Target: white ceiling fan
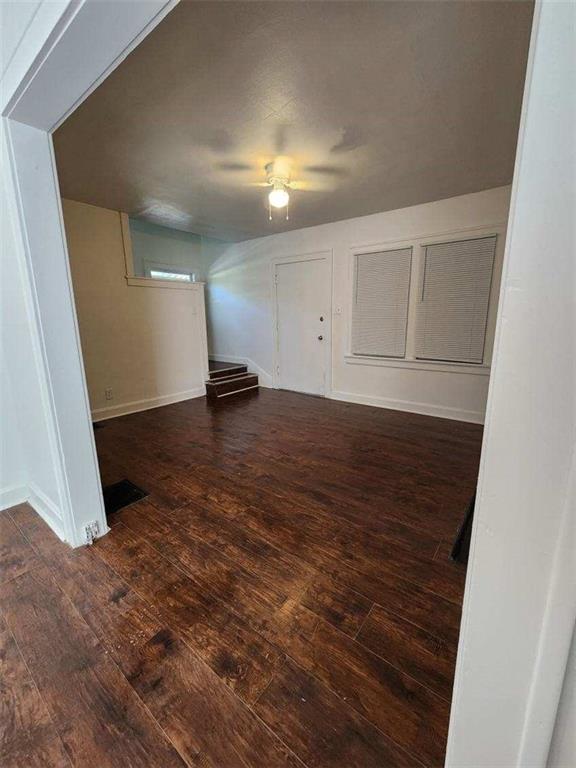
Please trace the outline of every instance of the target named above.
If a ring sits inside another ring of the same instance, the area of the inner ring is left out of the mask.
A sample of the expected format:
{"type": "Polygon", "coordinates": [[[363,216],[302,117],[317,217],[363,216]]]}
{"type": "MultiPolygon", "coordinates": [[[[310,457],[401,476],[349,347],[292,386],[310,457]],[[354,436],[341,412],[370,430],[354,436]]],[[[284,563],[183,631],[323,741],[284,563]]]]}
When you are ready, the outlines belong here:
{"type": "Polygon", "coordinates": [[[290,194],[291,190],[306,191],[324,191],[328,185],[293,178],[295,163],[291,157],[284,155],[278,155],[263,167],[266,174],[266,182],[253,182],[249,185],[270,189],[268,196],[269,218],[272,219],[272,209],[286,209],[286,219],[289,219],[289,210],[290,194]]]}

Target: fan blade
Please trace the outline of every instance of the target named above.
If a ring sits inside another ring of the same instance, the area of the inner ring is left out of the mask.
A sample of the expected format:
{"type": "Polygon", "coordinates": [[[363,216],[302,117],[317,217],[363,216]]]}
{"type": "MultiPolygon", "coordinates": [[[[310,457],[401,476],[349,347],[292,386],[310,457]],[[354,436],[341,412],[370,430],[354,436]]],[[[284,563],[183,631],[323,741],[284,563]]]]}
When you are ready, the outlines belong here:
{"type": "Polygon", "coordinates": [[[216,168],[223,171],[236,172],[249,171],[253,170],[253,165],[242,162],[227,161],[223,161],[216,164],[216,168]]]}
{"type": "Polygon", "coordinates": [[[295,180],[290,182],[289,188],[296,191],[303,191],[318,192],[327,191],[333,189],[334,185],[326,181],[295,180]]]}
{"type": "Polygon", "coordinates": [[[306,166],[303,170],[307,172],[312,173],[334,177],[339,177],[347,175],[348,171],[344,168],[338,166],[324,165],[317,165],[313,166],[306,166]]]}

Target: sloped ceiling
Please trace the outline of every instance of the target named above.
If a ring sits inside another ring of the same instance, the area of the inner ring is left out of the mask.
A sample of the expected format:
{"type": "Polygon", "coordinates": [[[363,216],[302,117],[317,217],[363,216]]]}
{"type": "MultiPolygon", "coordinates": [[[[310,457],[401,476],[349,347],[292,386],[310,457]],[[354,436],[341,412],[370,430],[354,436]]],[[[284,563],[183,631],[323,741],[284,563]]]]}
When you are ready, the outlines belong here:
{"type": "Polygon", "coordinates": [[[126,212],[159,224],[229,240],[238,240],[426,202],[507,184],[511,182],[533,5],[524,2],[202,2],[182,1],[54,134],[62,196],[126,212]],[[289,222],[279,213],[269,222],[265,189],[252,185],[265,180],[264,164],[278,154],[292,157],[295,177],[313,190],[292,192],[289,222]]]}

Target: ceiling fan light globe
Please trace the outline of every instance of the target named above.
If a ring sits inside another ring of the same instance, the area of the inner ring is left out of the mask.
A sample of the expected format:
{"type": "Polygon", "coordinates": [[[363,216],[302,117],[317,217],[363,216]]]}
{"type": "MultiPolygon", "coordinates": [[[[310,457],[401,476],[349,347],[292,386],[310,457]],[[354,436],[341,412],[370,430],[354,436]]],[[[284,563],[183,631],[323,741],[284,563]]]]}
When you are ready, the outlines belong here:
{"type": "Polygon", "coordinates": [[[269,202],[272,207],[277,208],[282,208],[288,205],[289,200],[289,196],[288,192],[284,189],[273,189],[269,194],[269,202]]]}

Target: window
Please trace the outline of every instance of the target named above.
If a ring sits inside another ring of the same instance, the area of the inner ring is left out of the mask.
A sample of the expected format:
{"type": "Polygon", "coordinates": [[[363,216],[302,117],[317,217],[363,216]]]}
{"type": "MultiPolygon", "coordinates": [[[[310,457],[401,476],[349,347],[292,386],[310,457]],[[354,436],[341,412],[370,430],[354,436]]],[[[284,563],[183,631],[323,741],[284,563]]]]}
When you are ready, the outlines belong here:
{"type": "Polygon", "coordinates": [[[373,253],[358,254],[355,258],[354,298],[352,318],[352,354],[394,357],[404,357],[406,348],[406,336],[412,252],[412,247],[373,253]]]}
{"type": "Polygon", "coordinates": [[[483,363],[486,327],[496,243],[496,236],[428,245],[424,248],[420,300],[418,304],[416,331],[416,359],[427,360],[478,363],[483,363]]]}
{"type": "Polygon", "coordinates": [[[187,282],[195,282],[195,274],[180,272],[170,270],[150,269],[149,273],[149,277],[161,280],[171,280],[187,282]]]}

